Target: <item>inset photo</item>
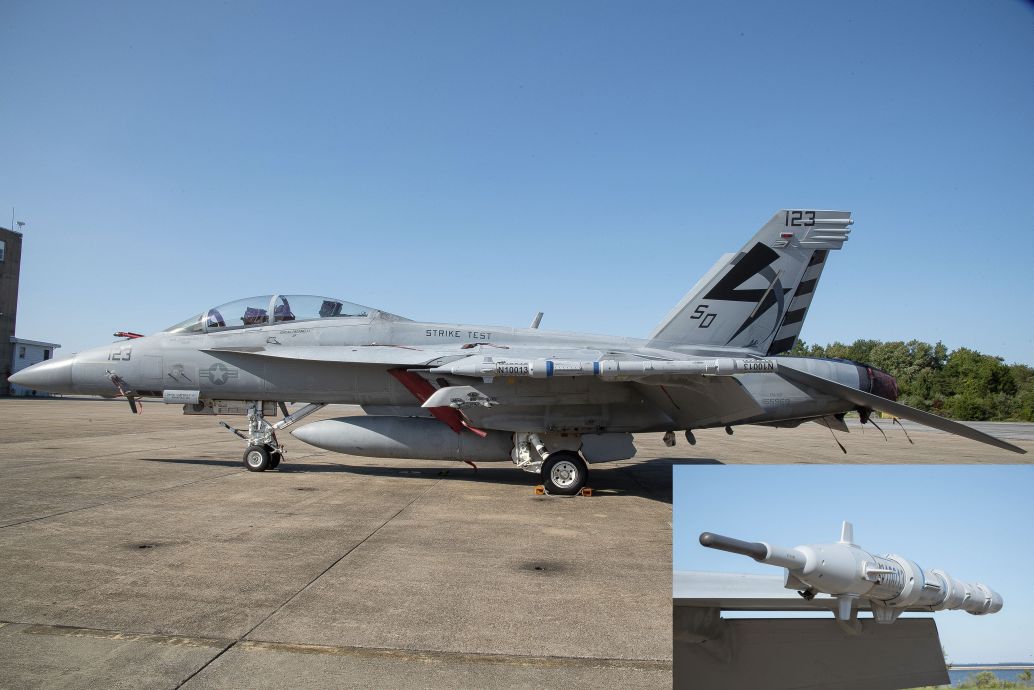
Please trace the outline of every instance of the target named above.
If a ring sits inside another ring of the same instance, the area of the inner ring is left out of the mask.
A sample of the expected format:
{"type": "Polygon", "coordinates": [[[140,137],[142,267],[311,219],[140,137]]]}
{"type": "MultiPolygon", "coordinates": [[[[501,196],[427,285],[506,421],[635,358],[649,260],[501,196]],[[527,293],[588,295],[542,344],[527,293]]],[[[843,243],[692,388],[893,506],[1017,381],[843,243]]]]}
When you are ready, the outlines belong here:
{"type": "Polygon", "coordinates": [[[784,689],[867,690],[944,687],[1026,687],[1034,668],[1034,638],[1031,531],[1034,520],[1034,468],[1020,465],[908,466],[677,466],[673,468],[673,682],[675,689],[784,689]]]}

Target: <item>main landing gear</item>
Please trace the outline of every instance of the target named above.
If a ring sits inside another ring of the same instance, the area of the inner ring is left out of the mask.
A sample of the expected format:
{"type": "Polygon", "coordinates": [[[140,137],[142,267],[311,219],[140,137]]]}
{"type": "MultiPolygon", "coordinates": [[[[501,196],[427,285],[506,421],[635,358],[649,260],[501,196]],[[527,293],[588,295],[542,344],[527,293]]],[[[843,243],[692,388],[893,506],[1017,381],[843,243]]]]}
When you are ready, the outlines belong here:
{"type": "Polygon", "coordinates": [[[578,453],[571,451],[559,451],[548,455],[541,468],[541,479],[547,493],[554,495],[577,495],[585,485],[588,477],[588,470],[585,462],[578,453]]]}
{"type": "Polygon", "coordinates": [[[587,464],[578,451],[581,445],[580,437],[555,434],[544,434],[519,432],[514,435],[514,448],[512,452],[512,460],[519,468],[527,472],[539,474],[542,485],[547,493],[553,495],[578,495],[588,480],[588,471],[587,464]]]}
{"type": "Polygon", "coordinates": [[[284,456],[284,447],[277,441],[276,432],[293,424],[325,406],[325,403],[310,403],[292,414],[288,414],[284,403],[277,403],[285,416],[282,420],[272,425],[264,418],[262,401],[250,401],[248,407],[248,415],[249,426],[247,432],[233,428],[224,422],[220,424],[247,442],[248,446],[243,456],[243,464],[246,469],[253,472],[261,472],[278,467],[284,456]]]}

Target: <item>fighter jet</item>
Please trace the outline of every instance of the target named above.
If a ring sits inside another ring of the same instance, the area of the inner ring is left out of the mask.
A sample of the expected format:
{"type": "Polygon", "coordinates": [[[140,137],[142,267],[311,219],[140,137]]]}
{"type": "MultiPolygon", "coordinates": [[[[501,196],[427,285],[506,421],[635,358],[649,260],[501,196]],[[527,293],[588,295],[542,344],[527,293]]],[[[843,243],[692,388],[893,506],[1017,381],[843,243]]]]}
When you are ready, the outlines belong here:
{"type": "Polygon", "coordinates": [[[152,397],[183,406],[185,414],[246,414],[247,430],[223,424],[246,442],[243,465],[256,473],[277,467],[285,454],[276,434],[329,403],[358,404],[367,415],[324,420],[297,427],[292,435],[316,447],[354,455],[435,460],[508,461],[538,476],[549,494],[577,494],[586,483],[589,463],[633,458],[635,433],[665,432],[665,442],[673,445],[678,430],[693,444],[695,429],[757,424],[791,428],[811,419],[845,431],[844,414],[856,410],[865,423],[878,410],[1018,453],[1024,450],[964,425],[897,403],[897,381],[876,367],[850,361],[783,356],[796,342],[830,252],[844,247],[852,222],[849,212],[793,209],[778,211],[738,253],[724,255],[645,340],[523,328],[420,322],[334,298],[278,294],[247,298],[207,309],[150,337],[128,332],[123,340],[27,368],[11,377],[12,383],[53,393],[124,396],[136,413],[139,399],[152,397]],[[289,415],[286,401],[308,403],[289,415]]]}

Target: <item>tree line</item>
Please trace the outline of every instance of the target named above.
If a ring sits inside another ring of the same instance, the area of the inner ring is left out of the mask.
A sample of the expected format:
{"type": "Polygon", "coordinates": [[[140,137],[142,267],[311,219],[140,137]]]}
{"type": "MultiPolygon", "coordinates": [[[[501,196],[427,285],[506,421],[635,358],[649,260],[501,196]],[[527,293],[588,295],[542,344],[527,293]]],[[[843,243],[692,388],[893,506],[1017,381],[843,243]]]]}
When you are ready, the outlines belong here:
{"type": "Polygon", "coordinates": [[[923,410],[960,420],[1021,421],[1034,422],[1034,367],[1021,364],[1005,364],[1003,358],[964,348],[949,351],[940,341],[933,345],[918,340],[886,342],[860,339],[849,345],[838,342],[826,345],[808,344],[799,339],[789,354],[795,356],[849,359],[885,370],[897,379],[901,402],[923,410]]]}

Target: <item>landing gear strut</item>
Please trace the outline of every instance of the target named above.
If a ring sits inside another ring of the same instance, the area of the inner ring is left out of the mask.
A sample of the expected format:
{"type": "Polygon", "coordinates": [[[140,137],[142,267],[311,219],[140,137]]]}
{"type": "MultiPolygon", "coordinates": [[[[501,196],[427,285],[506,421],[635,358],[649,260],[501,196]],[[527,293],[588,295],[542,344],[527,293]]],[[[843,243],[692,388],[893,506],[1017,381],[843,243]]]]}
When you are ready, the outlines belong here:
{"type": "Polygon", "coordinates": [[[325,406],[325,403],[310,403],[292,414],[286,415],[286,407],[281,406],[285,413],[284,419],[272,425],[264,419],[262,401],[251,401],[248,406],[248,416],[249,426],[247,432],[233,428],[224,422],[220,424],[247,442],[248,446],[243,456],[243,463],[246,469],[253,472],[260,472],[276,468],[284,457],[284,447],[277,441],[276,432],[298,421],[325,406]]]}

